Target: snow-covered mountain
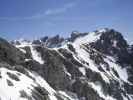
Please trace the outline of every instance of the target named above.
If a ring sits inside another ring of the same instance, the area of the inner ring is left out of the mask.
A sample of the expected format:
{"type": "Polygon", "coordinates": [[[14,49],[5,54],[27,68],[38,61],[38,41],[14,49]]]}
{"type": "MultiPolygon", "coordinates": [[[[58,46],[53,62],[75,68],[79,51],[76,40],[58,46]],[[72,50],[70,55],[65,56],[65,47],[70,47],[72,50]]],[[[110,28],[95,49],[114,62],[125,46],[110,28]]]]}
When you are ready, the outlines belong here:
{"type": "Polygon", "coordinates": [[[44,37],[40,39],[32,41],[22,40],[17,41],[13,41],[9,43],[5,40],[1,38],[0,41],[0,100],[133,100],[133,46],[129,45],[123,38],[122,34],[112,29],[106,29],[103,29],[88,33],[72,32],[71,38],[63,38],[58,35],[54,37],[48,38],[50,37],[44,37]]]}

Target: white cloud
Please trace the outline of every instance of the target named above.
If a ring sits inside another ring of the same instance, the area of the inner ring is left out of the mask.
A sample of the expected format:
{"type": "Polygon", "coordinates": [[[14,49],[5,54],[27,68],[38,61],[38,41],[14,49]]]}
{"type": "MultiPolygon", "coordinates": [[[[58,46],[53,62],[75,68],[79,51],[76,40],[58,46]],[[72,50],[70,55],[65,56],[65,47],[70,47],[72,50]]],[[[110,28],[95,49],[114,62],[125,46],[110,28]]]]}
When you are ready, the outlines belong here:
{"type": "Polygon", "coordinates": [[[45,15],[52,15],[66,12],[68,10],[71,8],[72,8],[77,4],[75,3],[69,3],[60,8],[52,9],[47,9],[49,10],[45,11],[45,15]]]}
{"type": "Polygon", "coordinates": [[[71,3],[66,4],[62,7],[53,9],[49,9],[41,13],[38,13],[32,16],[26,17],[0,17],[0,20],[7,20],[11,21],[20,20],[30,20],[43,18],[47,16],[60,14],[63,13],[67,12],[67,11],[77,5],[76,4],[75,2],[71,2],[71,3]]]}

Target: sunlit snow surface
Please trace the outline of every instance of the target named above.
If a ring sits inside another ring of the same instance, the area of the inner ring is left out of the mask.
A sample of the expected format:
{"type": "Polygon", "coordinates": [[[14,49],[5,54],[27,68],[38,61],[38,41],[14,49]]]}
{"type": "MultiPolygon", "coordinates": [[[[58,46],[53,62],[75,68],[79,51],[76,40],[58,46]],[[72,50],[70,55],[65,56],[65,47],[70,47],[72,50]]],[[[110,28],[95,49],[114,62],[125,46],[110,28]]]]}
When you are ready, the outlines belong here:
{"type": "Polygon", "coordinates": [[[54,98],[49,100],[57,100],[55,96],[54,97],[55,91],[55,90],[51,88],[47,82],[38,75],[36,74],[32,74],[34,73],[29,72],[29,75],[35,79],[36,80],[34,80],[23,74],[16,71],[14,71],[4,68],[0,68],[1,75],[0,82],[0,100],[28,100],[28,98],[25,98],[21,97],[20,91],[22,91],[26,92],[28,96],[32,98],[32,100],[34,100],[34,98],[32,96],[32,92],[34,89],[34,87],[40,86],[47,90],[49,94],[49,98],[54,98]],[[17,81],[11,78],[7,75],[7,72],[15,75],[19,78],[19,81],[17,81]],[[11,86],[7,84],[7,80],[11,80],[9,81],[12,82],[13,86],[12,84],[11,86]]]}
{"type": "Polygon", "coordinates": [[[33,46],[30,46],[31,51],[33,59],[40,63],[41,64],[45,63],[44,62],[42,59],[40,54],[35,50],[33,46]]]}
{"type": "Polygon", "coordinates": [[[34,86],[35,86],[37,85],[33,83],[35,82],[23,74],[17,73],[19,72],[9,70],[5,68],[0,68],[0,70],[2,78],[0,80],[0,98],[3,100],[21,100],[22,98],[20,96],[20,91],[24,90],[30,97],[31,95],[31,90],[34,88],[30,85],[32,84],[34,86]],[[16,81],[10,78],[7,74],[7,72],[14,74],[20,79],[20,81],[16,81]],[[7,81],[7,79],[11,81],[13,84],[13,86],[8,86],[7,81]],[[19,74],[21,75],[18,75],[19,74]]]}
{"type": "MultiPolygon", "coordinates": [[[[24,91],[29,98],[30,96],[30,100],[36,100],[32,94],[32,90],[33,92],[35,87],[39,87],[43,88],[48,92],[48,96],[49,100],[58,100],[56,96],[55,96],[57,93],[43,78],[36,73],[34,72],[29,72],[27,69],[27,73],[28,73],[30,77],[27,76],[19,72],[7,69],[8,68],[0,68],[0,76],[1,74],[0,83],[0,100],[29,100],[28,98],[22,97],[20,92],[24,91]],[[7,73],[9,73],[15,75],[19,80],[17,81],[11,78],[7,73]],[[9,85],[7,82],[8,79],[12,84],[13,85],[9,85]]],[[[60,91],[59,93],[61,97],[65,98],[67,98],[63,100],[68,100],[69,97],[69,100],[77,100],[79,99],[75,99],[67,95],[64,91],[60,91]]]]}

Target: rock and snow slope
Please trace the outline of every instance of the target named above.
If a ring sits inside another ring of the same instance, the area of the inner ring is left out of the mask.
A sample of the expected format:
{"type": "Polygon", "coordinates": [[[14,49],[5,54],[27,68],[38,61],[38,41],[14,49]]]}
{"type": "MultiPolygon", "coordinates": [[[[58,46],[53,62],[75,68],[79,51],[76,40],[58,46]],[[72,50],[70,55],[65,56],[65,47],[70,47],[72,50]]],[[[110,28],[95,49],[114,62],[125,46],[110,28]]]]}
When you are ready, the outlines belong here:
{"type": "MultiPolygon", "coordinates": [[[[0,94],[1,100],[26,100],[33,99],[35,98],[31,95],[33,95],[33,91],[37,92],[35,91],[35,87],[36,88],[40,86],[41,86],[42,90],[43,88],[45,89],[47,89],[45,90],[49,92],[49,97],[50,99],[52,95],[53,98],[57,98],[55,97],[54,96],[55,91],[49,86],[47,82],[40,77],[30,73],[30,74],[32,78],[28,77],[25,75],[19,72],[7,69],[8,68],[0,68],[1,73],[0,88],[0,94]],[[35,79],[32,79],[33,78],[35,79]]],[[[39,94],[38,97],[39,99],[39,94]]]]}
{"type": "Polygon", "coordinates": [[[60,38],[58,35],[52,38],[45,37],[40,40],[36,40],[32,42],[22,41],[16,41],[11,44],[0,38],[0,99],[3,100],[133,100],[133,51],[132,46],[128,45],[120,33],[112,29],[104,29],[88,33],[72,33],[71,37],[67,39],[60,38]]]}

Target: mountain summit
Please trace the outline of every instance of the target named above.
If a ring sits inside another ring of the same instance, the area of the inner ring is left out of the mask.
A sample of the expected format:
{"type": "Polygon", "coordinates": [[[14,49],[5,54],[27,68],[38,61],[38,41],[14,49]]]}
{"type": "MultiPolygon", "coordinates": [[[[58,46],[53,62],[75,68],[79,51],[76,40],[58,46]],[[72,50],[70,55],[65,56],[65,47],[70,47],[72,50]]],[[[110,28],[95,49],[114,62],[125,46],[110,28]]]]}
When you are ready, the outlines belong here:
{"type": "Polygon", "coordinates": [[[85,33],[80,33],[76,31],[72,32],[71,37],[67,38],[63,38],[58,35],[54,37],[44,37],[40,39],[31,41],[24,40],[18,41],[14,41],[9,43],[5,40],[0,38],[0,100],[133,100],[133,46],[129,45],[124,38],[121,33],[116,31],[112,29],[105,28],[105,29],[98,30],[93,32],[85,33]]]}

